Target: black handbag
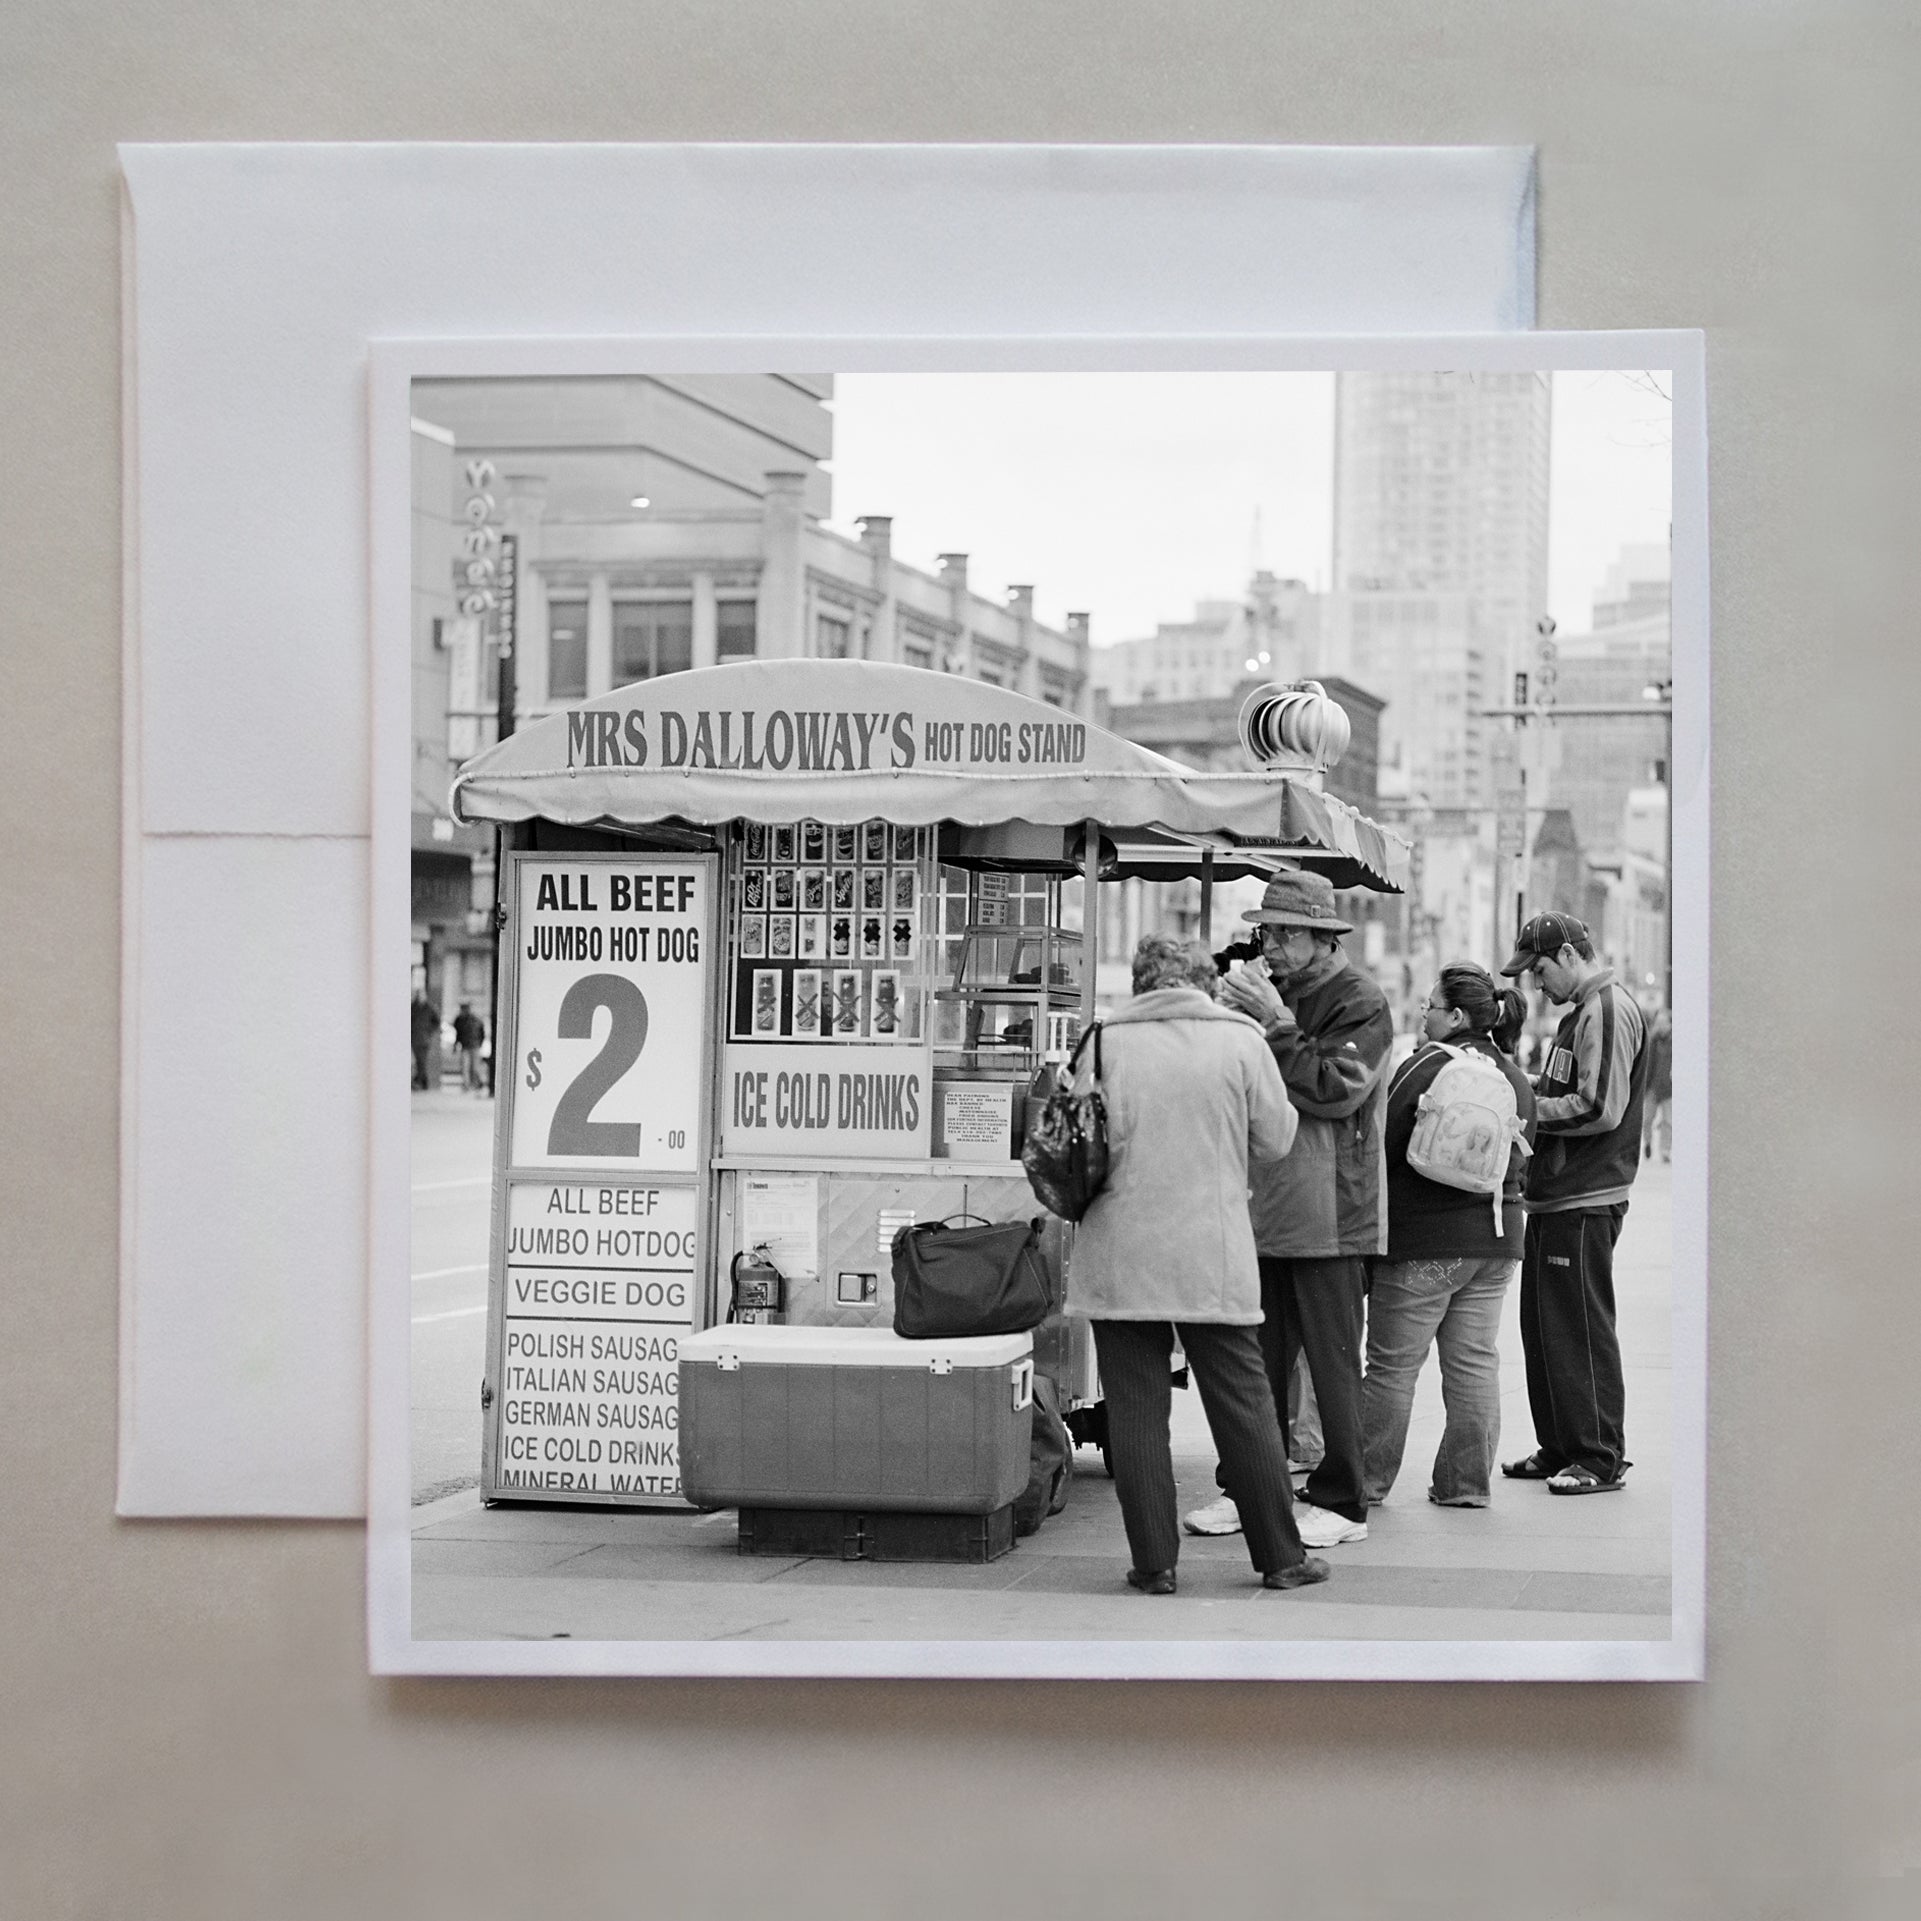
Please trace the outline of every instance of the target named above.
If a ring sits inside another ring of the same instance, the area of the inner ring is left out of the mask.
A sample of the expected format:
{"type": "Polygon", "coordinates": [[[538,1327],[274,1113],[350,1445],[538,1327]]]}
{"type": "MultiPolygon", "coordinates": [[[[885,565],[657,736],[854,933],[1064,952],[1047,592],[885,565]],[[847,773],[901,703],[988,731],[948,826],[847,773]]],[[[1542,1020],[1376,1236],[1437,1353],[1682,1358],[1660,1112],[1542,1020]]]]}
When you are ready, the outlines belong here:
{"type": "Polygon", "coordinates": [[[1068,1064],[1069,1088],[1050,1095],[1028,1126],[1022,1149],[1022,1164],[1034,1193],[1050,1211],[1068,1221],[1079,1221],[1105,1185],[1109,1166],[1106,1108],[1100,1087],[1102,1069],[1101,1024],[1095,1021],[1078,1042],[1068,1064]],[[1091,1039],[1094,1049],[1094,1076],[1088,1092],[1076,1095],[1070,1088],[1081,1053],[1091,1039]]]}
{"type": "Polygon", "coordinates": [[[912,1339],[961,1338],[1022,1332],[1038,1326],[1052,1306],[1052,1293],[1040,1248],[1041,1220],[955,1226],[949,1220],[915,1224],[898,1229],[892,1243],[895,1334],[912,1339]]]}

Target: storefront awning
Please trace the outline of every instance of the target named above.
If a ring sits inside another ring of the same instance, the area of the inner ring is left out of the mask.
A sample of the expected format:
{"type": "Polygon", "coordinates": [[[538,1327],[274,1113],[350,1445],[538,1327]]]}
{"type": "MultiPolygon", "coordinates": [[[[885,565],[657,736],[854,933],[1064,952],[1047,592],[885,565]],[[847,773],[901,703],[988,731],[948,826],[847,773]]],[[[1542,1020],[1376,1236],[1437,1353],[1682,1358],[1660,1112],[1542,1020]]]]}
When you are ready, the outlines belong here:
{"type": "Polygon", "coordinates": [[[878,817],[906,825],[1019,821],[1068,827],[1091,819],[1112,830],[1162,826],[1177,833],[1223,835],[1279,857],[1306,856],[1338,886],[1398,891],[1405,875],[1406,847],[1345,803],[1277,773],[1201,773],[1029,697],[981,682],[885,662],[757,659],[635,683],[537,721],[466,764],[452,783],[451,809],[461,822],[543,819],[580,826],[646,823],[665,819],[853,822],[878,817]]]}

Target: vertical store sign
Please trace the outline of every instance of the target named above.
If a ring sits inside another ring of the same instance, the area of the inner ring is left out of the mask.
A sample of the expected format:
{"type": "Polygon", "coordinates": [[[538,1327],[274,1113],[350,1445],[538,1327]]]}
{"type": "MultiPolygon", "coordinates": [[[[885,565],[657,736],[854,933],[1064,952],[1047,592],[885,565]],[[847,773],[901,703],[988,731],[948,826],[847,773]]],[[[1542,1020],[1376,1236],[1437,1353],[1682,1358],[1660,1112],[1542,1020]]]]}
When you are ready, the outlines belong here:
{"type": "Polygon", "coordinates": [[[489,1331],[490,1372],[482,1489],[487,1498],[539,1496],[658,1504],[679,1499],[677,1379],[678,1343],[697,1321],[702,1266],[716,884],[713,860],[689,856],[513,855],[506,953],[510,986],[500,1093],[489,1331]]]}
{"type": "Polygon", "coordinates": [[[511,713],[511,664],[515,634],[516,559],[514,538],[503,533],[496,521],[495,467],[491,459],[468,459],[462,471],[464,490],[453,570],[458,616],[450,627],[450,667],[448,741],[450,759],[461,762],[479,750],[481,739],[483,661],[489,637],[496,643],[503,677],[502,713],[511,713]]]}

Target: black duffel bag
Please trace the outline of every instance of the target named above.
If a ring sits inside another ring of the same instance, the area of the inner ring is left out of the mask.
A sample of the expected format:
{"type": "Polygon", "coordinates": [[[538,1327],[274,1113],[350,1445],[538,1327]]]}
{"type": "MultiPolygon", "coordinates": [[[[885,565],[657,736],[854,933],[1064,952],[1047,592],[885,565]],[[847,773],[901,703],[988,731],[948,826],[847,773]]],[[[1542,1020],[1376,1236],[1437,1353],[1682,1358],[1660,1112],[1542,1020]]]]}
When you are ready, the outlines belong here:
{"type": "Polygon", "coordinates": [[[1041,1219],[954,1227],[951,1222],[980,1218],[961,1215],[942,1221],[912,1224],[897,1231],[892,1243],[895,1334],[912,1339],[961,1338],[1022,1332],[1040,1325],[1053,1302],[1040,1244],[1041,1219]]]}

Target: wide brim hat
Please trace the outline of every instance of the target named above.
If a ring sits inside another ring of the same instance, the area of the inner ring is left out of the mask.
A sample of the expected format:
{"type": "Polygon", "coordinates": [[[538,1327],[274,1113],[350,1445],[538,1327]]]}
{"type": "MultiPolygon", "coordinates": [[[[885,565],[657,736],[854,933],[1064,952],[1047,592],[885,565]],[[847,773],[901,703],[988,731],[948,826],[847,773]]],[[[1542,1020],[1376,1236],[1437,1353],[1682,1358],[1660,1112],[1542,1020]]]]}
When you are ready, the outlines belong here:
{"type": "Polygon", "coordinates": [[[1331,884],[1324,876],[1305,870],[1288,870],[1275,874],[1268,883],[1259,908],[1242,913],[1242,920],[1251,924],[1302,927],[1335,935],[1353,932],[1353,925],[1338,917],[1331,884]]]}

